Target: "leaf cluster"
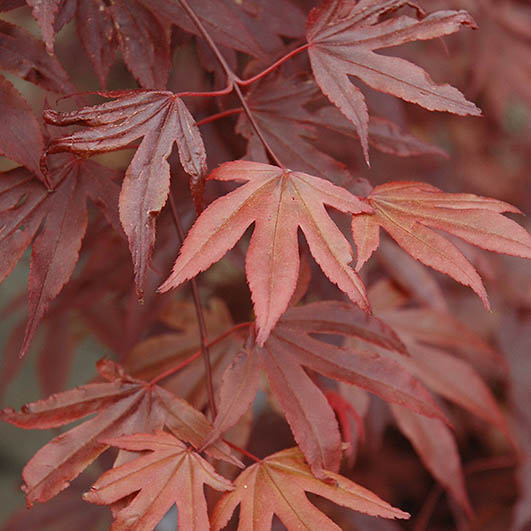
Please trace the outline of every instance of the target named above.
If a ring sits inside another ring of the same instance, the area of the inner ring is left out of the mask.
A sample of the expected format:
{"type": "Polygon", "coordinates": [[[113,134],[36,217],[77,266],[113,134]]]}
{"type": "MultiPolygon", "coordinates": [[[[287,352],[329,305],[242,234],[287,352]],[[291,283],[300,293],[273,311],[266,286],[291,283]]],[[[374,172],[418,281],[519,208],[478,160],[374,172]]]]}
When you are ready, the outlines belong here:
{"type": "MultiPolygon", "coordinates": [[[[511,449],[518,443],[486,379],[503,375],[504,358],[449,310],[456,288],[433,270],[475,291],[487,309],[491,308],[481,273],[487,270],[476,248],[531,259],[531,235],[509,215],[522,213],[509,202],[471,193],[448,193],[436,170],[448,153],[428,139],[416,136],[404,116],[439,111],[459,116],[459,123],[481,115],[480,109],[451,84],[435,82],[424,68],[421,50],[452,66],[434,53],[438,40],[479,27],[458,1],[440,1],[426,12],[422,5],[403,0],[277,0],[177,0],[0,0],[0,70],[0,153],[14,165],[0,174],[0,282],[10,275],[30,247],[26,318],[13,328],[0,378],[5,387],[30,351],[38,351],[40,385],[48,397],[0,412],[0,419],[22,429],[61,429],[27,463],[22,473],[27,507],[52,500],[93,463],[105,470],[82,497],[86,503],[111,506],[114,530],[153,530],[175,504],[179,530],[225,529],[239,506],[238,530],[269,530],[277,516],[288,529],[340,529],[312,494],[372,517],[401,520],[411,517],[348,477],[375,407],[374,423],[393,423],[411,443],[426,468],[450,495],[464,518],[474,518],[454,431],[457,425],[454,405],[492,425],[511,449]],[[96,378],[65,391],[76,348],[89,338],[108,356],[98,361],[96,378]],[[253,437],[260,433],[259,413],[268,410],[284,418],[293,438],[279,449],[253,450],[253,437]],[[393,165],[419,158],[430,161],[425,175],[400,176],[393,165]],[[11,13],[21,13],[38,24],[40,38],[8,20],[11,13]],[[84,62],[82,77],[64,52],[62,27],[73,30],[67,47],[84,62]],[[39,104],[23,95],[19,79],[34,85],[44,96],[39,104]]],[[[496,22],[507,32],[504,43],[521,35],[516,2],[507,2],[496,22]]],[[[13,314],[24,304],[18,295],[6,305],[13,314]]],[[[483,80],[476,70],[474,83],[480,92],[483,80]]]]}

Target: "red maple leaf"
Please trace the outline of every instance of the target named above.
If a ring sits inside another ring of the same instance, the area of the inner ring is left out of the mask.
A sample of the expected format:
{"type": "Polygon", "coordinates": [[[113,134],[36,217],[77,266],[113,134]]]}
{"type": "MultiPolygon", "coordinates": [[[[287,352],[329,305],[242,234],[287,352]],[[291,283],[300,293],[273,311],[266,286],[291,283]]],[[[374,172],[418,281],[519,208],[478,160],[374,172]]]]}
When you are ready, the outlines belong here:
{"type": "Polygon", "coordinates": [[[500,214],[504,212],[521,213],[518,209],[507,203],[470,194],[454,194],[444,193],[432,185],[412,182],[393,182],[375,187],[366,199],[375,211],[373,215],[355,215],[352,220],[352,233],[358,251],[357,271],[379,246],[379,229],[383,227],[401,247],[420,262],[448,275],[464,285],[469,286],[479,295],[485,306],[489,308],[488,298],[480,276],[461,252],[450,242],[433,229],[443,231],[484,249],[516,256],[531,258],[531,237],[524,228],[500,214]]]}
{"type": "Polygon", "coordinates": [[[3,20],[0,20],[0,68],[5,70],[27,81],[35,84],[46,90],[59,93],[74,93],[75,89],[70,80],[68,75],[56,57],[48,53],[43,43],[28,32],[3,20]]]}
{"type": "Polygon", "coordinates": [[[101,0],[77,0],[77,25],[80,39],[99,79],[101,86],[105,87],[109,71],[114,61],[117,48],[120,48],[126,66],[141,86],[147,88],[165,88],[168,77],[171,61],[168,24],[158,17],[151,11],[149,3],[145,5],[137,0],[115,0],[108,2],[101,0]],[[92,22],[87,25],[87,19],[92,22]]]}
{"type": "Polygon", "coordinates": [[[30,271],[28,283],[29,303],[29,316],[21,355],[26,353],[37,329],[39,323],[51,302],[69,280],[79,257],[80,248],[88,223],[87,201],[88,197],[96,204],[111,223],[117,220],[117,201],[118,187],[113,181],[118,173],[93,162],[69,156],[61,156],[50,165],[49,176],[56,188],[50,192],[27,169],[19,168],[3,173],[0,188],[0,279],[4,279],[11,271],[29,245],[33,241],[30,271]]]}
{"type": "Polygon", "coordinates": [[[267,341],[262,347],[249,343],[236,357],[225,373],[220,391],[219,413],[214,422],[214,430],[204,444],[213,441],[237,421],[253,401],[258,387],[260,370],[264,370],[272,390],[286,416],[296,440],[315,473],[320,474],[321,469],[338,470],[341,453],[341,441],[336,419],[327,398],[305,370],[305,367],[330,378],[358,386],[378,395],[386,401],[403,405],[418,413],[446,420],[426,389],[389,353],[406,358],[403,346],[390,328],[377,319],[346,303],[336,302],[319,302],[289,309],[280,320],[267,341]],[[363,347],[339,347],[314,338],[311,334],[329,334],[363,339],[363,347]]]}
{"type": "Polygon", "coordinates": [[[55,35],[54,22],[61,6],[61,0],[26,0],[27,4],[31,7],[33,16],[39,25],[43,39],[46,45],[47,50],[50,55],[53,55],[54,39],[55,35]]]}
{"type": "MultiPolygon", "coordinates": [[[[26,429],[47,429],[62,426],[96,413],[94,417],[56,437],[37,452],[23,469],[24,488],[28,506],[38,501],[43,502],[52,498],[61,491],[104,451],[110,446],[101,439],[121,436],[128,434],[149,432],[167,427],[183,440],[198,448],[212,427],[203,414],[182,400],[160,387],[129,377],[119,365],[107,360],[101,360],[98,364],[99,373],[108,382],[89,384],[51,396],[47,399],[24,405],[19,413],[9,408],[0,411],[1,420],[26,429]]],[[[238,460],[234,459],[225,443],[219,442],[207,451],[214,457],[238,464],[238,460]]],[[[121,453],[117,459],[117,463],[127,461],[127,454],[121,453]]]]}
{"type": "Polygon", "coordinates": [[[287,307],[295,288],[299,270],[299,258],[297,232],[300,226],[308,242],[312,255],[330,280],[338,285],[353,301],[364,309],[368,308],[363,285],[349,265],[353,258],[351,246],[326,212],[324,205],[329,205],[345,213],[370,212],[358,198],[344,189],[317,177],[265,164],[243,161],[224,163],[209,175],[209,179],[228,181],[244,181],[245,185],[211,203],[195,222],[186,239],[170,276],[159,289],[166,291],[193,277],[217,261],[236,244],[248,227],[254,222],[255,228],[246,257],[246,271],[257,317],[258,334],[257,341],[262,346],[273,327],[287,307]]]}
{"type": "Polygon", "coordinates": [[[128,239],[133,260],[138,295],[142,297],[151,256],[155,241],[155,227],[156,219],[167,200],[170,183],[170,167],[168,161],[174,143],[177,143],[181,163],[184,169],[191,177],[192,192],[206,172],[206,153],[201,136],[192,116],[180,98],[172,93],[163,91],[117,91],[98,93],[105,97],[114,97],[116,100],[69,113],[45,112],[45,120],[55,125],[84,124],[92,127],[52,141],[48,149],[49,153],[64,151],[79,153],[95,153],[120,149],[141,137],[143,138],[126,172],[119,199],[120,219],[128,239]]]}
{"type": "Polygon", "coordinates": [[[232,484],[228,480],[216,473],[212,465],[174,436],[165,432],[158,431],[153,434],[138,433],[117,438],[106,439],[101,441],[124,450],[144,453],[139,457],[112,469],[103,474],[83,497],[85,501],[98,504],[112,504],[132,494],[137,493],[133,500],[124,507],[114,511],[115,518],[112,529],[124,530],[153,529],[175,503],[178,510],[178,525],[180,529],[201,531],[209,528],[208,513],[204,490],[205,484],[219,491],[233,490],[232,484]]]}
{"type": "MultiPolygon", "coordinates": [[[[226,47],[241,51],[255,57],[265,60],[270,54],[274,54],[283,48],[284,43],[280,36],[300,38],[304,32],[304,16],[301,10],[288,0],[276,0],[275,9],[271,9],[270,2],[263,0],[247,0],[243,2],[235,2],[231,0],[193,0],[193,10],[201,23],[214,41],[226,47]],[[282,16],[277,15],[282,12],[282,16]]],[[[171,22],[188,32],[202,36],[194,22],[178,2],[163,0],[141,0],[162,18],[171,22]]]]}
{"type": "Polygon", "coordinates": [[[41,155],[44,149],[44,141],[40,126],[28,103],[9,81],[0,75],[0,112],[5,126],[0,133],[0,154],[24,166],[37,176],[42,177],[39,164],[41,155]]]}
{"type": "Polygon", "coordinates": [[[326,472],[327,481],[314,477],[299,448],[291,448],[274,454],[244,470],[235,481],[235,490],[224,495],[214,509],[211,519],[211,530],[217,531],[225,527],[236,507],[240,504],[239,531],[266,531],[271,529],[273,516],[276,514],[288,529],[306,529],[314,531],[341,531],[339,527],[308,500],[305,492],[310,492],[329,499],[335,503],[366,514],[388,518],[408,519],[410,515],[398,509],[394,508],[371,492],[344,477],[332,472],[326,472]]]}
{"type": "Polygon", "coordinates": [[[323,92],[356,127],[366,160],[368,161],[368,113],[365,99],[360,89],[353,85],[348,76],[356,76],[372,88],[420,105],[430,110],[446,111],[462,115],[479,115],[480,111],[475,105],[467,101],[458,90],[448,85],[436,85],[423,69],[405,60],[374,53],[377,49],[387,48],[413,41],[431,39],[456,32],[463,26],[475,27],[474,20],[464,11],[439,11],[419,20],[406,16],[401,16],[378,23],[379,16],[410,3],[404,0],[362,0],[358,2],[351,0],[325,0],[322,5],[311,12],[308,22],[307,35],[311,65],[316,80],[323,92]]]}

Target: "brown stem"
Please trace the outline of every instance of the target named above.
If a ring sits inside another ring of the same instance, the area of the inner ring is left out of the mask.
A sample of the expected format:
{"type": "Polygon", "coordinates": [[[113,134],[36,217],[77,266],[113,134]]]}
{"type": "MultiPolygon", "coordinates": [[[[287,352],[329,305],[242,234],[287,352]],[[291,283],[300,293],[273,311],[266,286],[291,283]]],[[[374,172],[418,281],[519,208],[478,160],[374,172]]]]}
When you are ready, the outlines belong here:
{"type": "MultiPolygon", "coordinates": [[[[213,386],[212,371],[209,348],[208,347],[206,323],[199,296],[196,280],[193,278],[189,280],[191,288],[198,322],[201,346],[205,368],[207,388],[210,409],[212,414],[212,418],[217,417],[217,411],[213,386]]],[[[177,230],[178,236],[182,246],[185,237],[184,232],[178,211],[170,190],[169,199],[173,220],[177,230]]]]}
{"type": "Polygon", "coordinates": [[[230,67],[226,61],[215,43],[210,36],[208,32],[188,3],[188,0],[179,0],[180,4],[192,20],[214,54],[224,70],[228,78],[228,87],[232,86],[242,105],[243,109],[258,137],[273,160],[279,167],[284,168],[284,166],[276,155],[263,135],[242,93],[238,83],[248,84],[249,82],[242,82],[230,67]]]}

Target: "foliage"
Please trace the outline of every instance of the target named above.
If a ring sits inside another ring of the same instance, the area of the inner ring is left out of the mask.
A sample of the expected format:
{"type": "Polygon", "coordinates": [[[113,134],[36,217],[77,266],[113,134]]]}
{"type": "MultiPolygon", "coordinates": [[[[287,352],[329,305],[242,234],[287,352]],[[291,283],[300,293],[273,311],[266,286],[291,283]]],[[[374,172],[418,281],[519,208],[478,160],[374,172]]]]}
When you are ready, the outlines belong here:
{"type": "MultiPolygon", "coordinates": [[[[460,155],[461,127],[485,128],[498,142],[510,90],[484,85],[484,71],[500,69],[512,80],[529,71],[529,62],[491,60],[471,48],[483,26],[518,57],[529,47],[531,13],[523,2],[507,0],[499,10],[487,1],[440,0],[423,5],[403,0],[199,0],[0,0],[0,68],[1,154],[14,163],[0,175],[0,281],[24,265],[26,248],[31,247],[26,320],[14,327],[6,347],[0,380],[5,388],[28,356],[37,351],[40,383],[46,398],[0,411],[1,420],[24,429],[57,429],[77,421],[74,427],[58,433],[29,460],[22,473],[27,506],[46,502],[49,525],[69,526],[62,507],[74,507],[81,520],[94,518],[63,491],[89,467],[103,467],[103,473],[82,497],[87,503],[111,506],[113,530],[154,529],[175,504],[179,529],[272,529],[276,515],[288,529],[373,528],[306,494],[310,493],[369,516],[405,520],[411,516],[355,482],[357,452],[383,444],[376,428],[392,424],[408,439],[426,468],[452,498],[457,520],[475,518],[458,449],[474,416],[493,426],[506,454],[527,443],[513,431],[500,400],[488,385],[506,379],[506,362],[494,347],[469,327],[459,308],[472,292],[448,281],[446,276],[475,291],[488,311],[491,307],[482,275],[495,295],[492,307],[501,314],[530,311],[531,302],[521,291],[514,261],[487,262],[478,249],[531,259],[531,236],[513,217],[523,205],[516,186],[501,189],[502,200],[489,198],[467,178],[467,155],[460,155]],[[68,390],[69,370],[79,344],[94,341],[102,352],[95,379],[68,390]],[[284,418],[292,434],[265,446],[265,412],[284,418]],[[437,131],[443,126],[458,138],[454,145],[437,146],[437,131]],[[485,105],[486,119],[478,126],[481,112],[453,83],[485,105]],[[42,38],[28,33],[32,16],[42,38]],[[452,46],[445,60],[438,47],[447,42],[452,46]],[[452,79],[452,85],[433,81],[427,69],[437,78],[452,79]],[[465,167],[462,181],[453,174],[465,167]],[[469,188],[469,193],[442,191],[469,188]]],[[[32,527],[32,518],[14,514],[4,529],[32,527]]],[[[526,478],[523,474],[518,523],[525,525],[526,478]]],[[[19,295],[5,305],[4,316],[17,311],[22,299],[19,295]]],[[[488,171],[502,181],[501,168],[492,163],[488,171]]],[[[518,89],[522,102],[531,109],[529,93],[518,89]]],[[[418,530],[429,515],[425,507],[419,515],[418,530]]],[[[387,489],[394,504],[404,501],[387,489]]]]}

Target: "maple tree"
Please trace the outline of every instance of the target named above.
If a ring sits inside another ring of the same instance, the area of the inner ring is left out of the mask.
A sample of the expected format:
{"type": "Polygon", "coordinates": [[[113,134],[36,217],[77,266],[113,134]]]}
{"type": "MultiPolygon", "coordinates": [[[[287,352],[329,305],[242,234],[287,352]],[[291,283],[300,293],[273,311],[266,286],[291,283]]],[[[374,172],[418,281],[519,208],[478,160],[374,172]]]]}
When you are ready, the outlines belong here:
{"type": "MultiPolygon", "coordinates": [[[[503,125],[514,93],[498,79],[486,85],[486,72],[499,71],[518,84],[529,74],[529,8],[520,0],[506,0],[500,11],[487,0],[419,2],[395,0],[0,0],[0,155],[0,281],[12,282],[29,260],[27,289],[13,294],[0,310],[6,319],[21,315],[27,290],[27,315],[12,323],[0,377],[3,392],[34,353],[43,397],[26,399],[21,409],[3,408],[0,420],[21,429],[57,430],[22,468],[23,489],[31,516],[19,512],[7,519],[4,529],[32,529],[41,516],[50,528],[96,527],[101,520],[93,505],[109,505],[115,530],[153,529],[177,508],[177,529],[273,530],[277,519],[288,529],[373,529],[373,518],[405,520],[413,516],[416,529],[425,529],[436,502],[437,490],[421,506],[399,490],[411,480],[395,448],[385,440],[384,429],[409,441],[419,461],[455,502],[447,507],[458,523],[481,518],[467,478],[475,471],[462,462],[468,438],[493,430],[498,452],[519,457],[520,501],[514,507],[519,530],[527,523],[526,502],[531,496],[525,459],[530,443],[506,416],[522,400],[514,355],[508,362],[492,343],[509,344],[500,320],[493,325],[468,298],[473,289],[486,309],[515,321],[531,309],[516,262],[531,257],[531,237],[518,216],[526,205],[516,186],[501,187],[498,200],[469,176],[483,171],[502,182],[505,169],[521,165],[525,174],[526,134],[516,135],[511,162],[502,165],[495,149],[487,155],[464,139],[486,135],[501,153],[509,135],[503,125]],[[88,344],[100,354],[93,375],[72,374],[78,351],[88,344]],[[384,480],[385,468],[402,470],[397,489],[384,480]],[[488,261],[478,249],[518,257],[511,261],[488,261]],[[497,39],[493,59],[472,43],[497,39]],[[271,429],[264,418],[269,414],[284,428],[271,429]],[[458,139],[444,142],[440,127],[458,139]],[[497,388],[506,384],[518,399],[497,388]]],[[[513,92],[531,109],[530,93],[520,86],[513,92]]]]}

